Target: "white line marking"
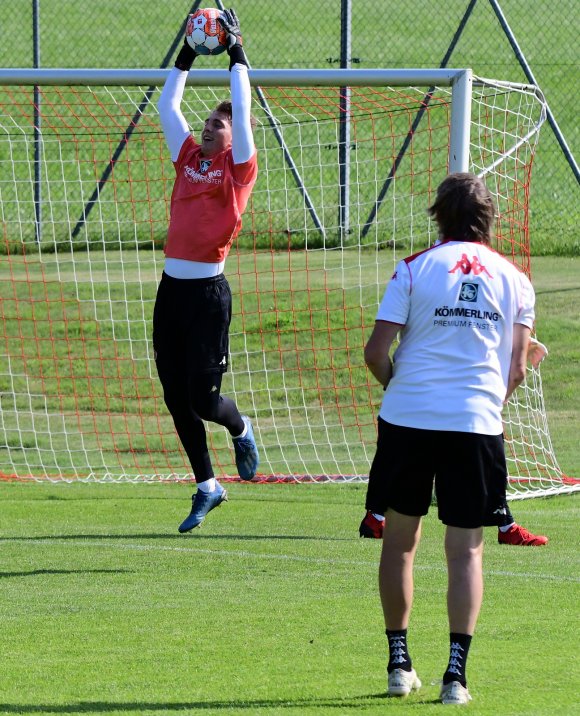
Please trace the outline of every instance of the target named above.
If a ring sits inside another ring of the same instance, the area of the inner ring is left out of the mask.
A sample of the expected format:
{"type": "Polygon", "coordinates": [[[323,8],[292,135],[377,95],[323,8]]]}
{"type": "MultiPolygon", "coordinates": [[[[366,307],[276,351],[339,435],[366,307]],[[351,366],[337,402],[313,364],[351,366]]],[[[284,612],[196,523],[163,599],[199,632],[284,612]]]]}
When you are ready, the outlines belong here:
{"type": "MultiPolygon", "coordinates": [[[[378,566],[378,554],[376,560],[356,560],[308,557],[296,555],[259,553],[243,550],[223,550],[193,547],[180,547],[157,545],[144,545],[120,543],[116,542],[112,543],[104,542],[100,539],[93,542],[83,538],[75,539],[63,539],[55,538],[48,540],[26,540],[25,544],[74,544],[79,546],[142,551],[159,551],[185,553],[236,558],[261,559],[267,559],[308,563],[337,565],[378,566]]],[[[489,570],[484,568],[484,576],[517,577],[527,579],[535,579],[558,582],[567,582],[576,583],[580,582],[579,577],[537,573],[519,572],[499,570],[489,570]]],[[[435,571],[446,572],[445,565],[419,565],[414,566],[419,571],[435,571]]],[[[18,538],[2,538],[0,543],[16,542],[23,542],[18,538]]]]}

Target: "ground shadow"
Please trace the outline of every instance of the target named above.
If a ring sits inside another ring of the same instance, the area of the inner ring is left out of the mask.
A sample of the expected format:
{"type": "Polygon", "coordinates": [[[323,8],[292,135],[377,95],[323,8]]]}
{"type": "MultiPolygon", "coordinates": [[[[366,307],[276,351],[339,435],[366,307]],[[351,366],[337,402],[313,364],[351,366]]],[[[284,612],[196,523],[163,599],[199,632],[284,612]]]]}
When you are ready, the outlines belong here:
{"type": "Polygon", "coordinates": [[[76,570],[58,569],[35,569],[35,570],[12,572],[0,572],[0,578],[21,577],[52,575],[88,574],[108,574],[133,573],[133,570],[117,569],[80,569],[76,570]]]}
{"type": "MultiPolygon", "coordinates": [[[[340,710],[358,710],[371,705],[375,699],[384,702],[389,698],[383,693],[378,694],[369,694],[340,698],[299,698],[287,700],[273,699],[227,700],[179,702],[129,702],[83,701],[72,704],[12,704],[0,703],[0,713],[44,713],[67,714],[122,712],[141,714],[149,712],[170,713],[174,711],[213,711],[250,710],[255,711],[286,708],[292,709],[301,708],[328,708],[340,710]]],[[[439,703],[438,699],[423,699],[412,696],[413,704],[439,703]]]]}
{"type": "Polygon", "coordinates": [[[545,294],[550,295],[558,293],[580,291],[580,285],[577,286],[574,286],[565,288],[553,289],[549,289],[539,290],[535,291],[536,296],[545,294]]]}
{"type": "Polygon", "coordinates": [[[177,533],[106,534],[84,534],[23,536],[0,536],[0,542],[39,541],[68,540],[140,540],[144,539],[153,540],[158,539],[179,541],[183,543],[193,540],[220,540],[253,541],[289,540],[294,541],[351,541],[351,537],[322,537],[315,535],[288,535],[272,534],[250,535],[226,534],[206,534],[197,529],[185,535],[177,533]]]}

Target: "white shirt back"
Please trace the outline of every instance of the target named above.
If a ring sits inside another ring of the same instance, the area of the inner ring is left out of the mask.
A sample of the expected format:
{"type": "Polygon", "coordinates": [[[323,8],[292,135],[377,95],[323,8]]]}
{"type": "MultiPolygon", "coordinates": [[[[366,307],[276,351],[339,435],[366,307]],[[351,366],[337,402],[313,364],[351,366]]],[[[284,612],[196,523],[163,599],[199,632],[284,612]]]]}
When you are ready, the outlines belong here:
{"type": "Polygon", "coordinates": [[[513,325],[518,322],[533,329],[535,296],[530,281],[506,259],[483,244],[474,242],[444,241],[401,261],[387,287],[376,318],[404,325],[394,357],[393,376],[386,390],[380,412],[381,418],[393,424],[424,429],[470,432],[491,435],[502,434],[501,412],[507,389],[513,337],[513,325]]]}

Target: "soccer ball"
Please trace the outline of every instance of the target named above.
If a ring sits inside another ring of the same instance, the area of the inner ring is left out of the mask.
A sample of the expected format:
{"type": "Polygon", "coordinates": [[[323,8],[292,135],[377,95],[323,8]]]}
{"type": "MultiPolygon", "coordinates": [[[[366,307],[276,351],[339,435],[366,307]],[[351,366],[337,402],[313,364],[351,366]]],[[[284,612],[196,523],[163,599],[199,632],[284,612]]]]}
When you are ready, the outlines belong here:
{"type": "Polygon", "coordinates": [[[188,17],[185,34],[186,40],[189,45],[196,53],[204,55],[212,55],[219,54],[225,51],[227,46],[226,34],[218,21],[220,11],[216,8],[208,8],[204,9],[199,9],[188,17]]]}

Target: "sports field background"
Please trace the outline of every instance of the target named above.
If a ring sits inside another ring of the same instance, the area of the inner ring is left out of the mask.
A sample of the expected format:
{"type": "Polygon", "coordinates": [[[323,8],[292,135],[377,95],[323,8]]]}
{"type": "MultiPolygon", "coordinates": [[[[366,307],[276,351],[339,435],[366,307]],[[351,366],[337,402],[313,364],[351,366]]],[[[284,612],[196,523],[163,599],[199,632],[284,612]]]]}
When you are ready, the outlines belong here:
{"type": "MultiPolygon", "coordinates": [[[[449,0],[443,12],[434,13],[432,3],[420,2],[409,9],[404,2],[385,3],[353,1],[352,67],[399,66],[435,67],[442,62],[468,8],[472,10],[448,64],[471,67],[480,75],[523,81],[522,71],[488,1],[449,0]]],[[[92,4],[39,0],[40,65],[44,67],[155,67],[171,65],[175,52],[169,52],[182,41],[177,32],[184,18],[198,3],[173,0],[160,5],[149,0],[124,6],[108,0],[92,4]]],[[[340,1],[322,0],[313,15],[311,3],[299,0],[290,9],[280,3],[240,0],[236,8],[242,22],[249,57],[255,67],[337,67],[340,50],[340,1]]],[[[577,146],[578,130],[573,103],[569,101],[577,78],[578,57],[575,51],[580,17],[577,3],[567,0],[554,5],[544,0],[534,1],[532,13],[527,3],[505,0],[500,4],[553,110],[572,150],[577,146]]],[[[530,203],[530,236],[534,255],[576,256],[578,252],[578,185],[555,143],[551,129],[546,123],[542,130],[532,180],[530,203]]],[[[0,64],[9,67],[32,65],[32,3],[2,0],[5,41],[0,49],[0,64]]],[[[563,390],[573,391],[571,380],[577,365],[574,342],[568,343],[567,327],[559,332],[556,343],[563,337],[568,351],[563,365],[568,374],[563,390]]],[[[552,353],[551,377],[560,375],[554,363],[549,304],[547,317],[538,316],[539,337],[549,343],[552,353]]],[[[576,263],[565,264],[553,278],[556,285],[567,275],[573,292],[576,263]]],[[[567,474],[577,474],[575,457],[555,450],[567,474]]],[[[224,57],[197,60],[204,67],[227,66],[224,57]]],[[[576,306],[572,293],[558,292],[573,315],[576,306]]],[[[562,408],[563,402],[551,403],[547,396],[548,411],[562,408]]],[[[562,433],[571,433],[569,418],[562,421],[562,433]]],[[[556,445],[561,431],[553,431],[556,445]]],[[[538,264],[532,264],[533,280],[538,264]]]]}
{"type": "MultiPolygon", "coordinates": [[[[446,65],[452,67],[470,67],[480,76],[519,82],[527,81],[489,0],[450,0],[442,5],[423,0],[410,4],[401,0],[352,0],[352,67],[437,67],[442,63],[468,10],[469,16],[446,65]]],[[[168,52],[180,39],[176,35],[185,16],[200,3],[193,0],[143,0],[138,3],[122,3],[112,0],[84,3],[68,0],[40,0],[40,65],[46,67],[150,67],[171,66],[175,53],[168,52]]],[[[560,0],[555,4],[549,0],[502,0],[501,9],[550,106],[569,147],[578,162],[580,135],[575,96],[580,61],[576,46],[580,27],[580,5],[574,0],[560,0]]],[[[310,0],[296,0],[290,5],[269,0],[237,0],[236,9],[241,20],[245,44],[254,68],[322,67],[340,67],[340,0],[320,0],[314,7],[310,0]]],[[[549,126],[545,124],[535,163],[530,219],[532,248],[535,253],[563,255],[580,254],[578,223],[580,192],[578,183],[549,126]]],[[[1,0],[0,15],[5,38],[0,49],[0,67],[31,67],[33,62],[32,31],[32,2],[1,0]]],[[[215,68],[227,65],[223,57],[199,59],[194,67],[215,68]]]]}
{"type": "MultiPolygon", "coordinates": [[[[442,532],[434,512],[425,521],[423,541],[417,557],[416,595],[409,644],[425,688],[404,703],[385,698],[386,647],[376,583],[379,542],[358,539],[357,530],[364,503],[365,485],[231,485],[231,500],[210,515],[204,528],[182,537],[175,530],[188,509],[189,485],[49,485],[1,484],[0,557],[0,714],[93,714],[97,716],[138,716],[178,714],[316,716],[347,714],[439,714],[438,683],[448,658],[442,532]]],[[[485,599],[468,666],[472,716],[572,716],[579,713],[580,674],[577,657],[579,582],[578,496],[514,502],[517,521],[551,539],[546,548],[510,548],[497,545],[494,530],[486,530],[485,599]]],[[[541,374],[555,450],[565,473],[580,476],[578,428],[580,365],[578,186],[546,125],[541,136],[531,198],[532,248],[543,255],[531,263],[538,302],[538,336],[551,350],[541,374]]],[[[122,4],[115,0],[41,0],[42,65],[74,67],[159,66],[190,3],[174,0],[122,4]]],[[[354,0],[353,55],[361,66],[438,66],[469,2],[415,3],[354,0]]],[[[251,60],[256,67],[337,66],[339,2],[298,0],[290,5],[270,0],[240,0],[236,3],[251,60]]],[[[572,148],[578,149],[575,91],[578,73],[579,4],[573,0],[559,2],[504,0],[503,8],[572,148]]],[[[479,74],[520,81],[524,79],[487,2],[479,0],[451,64],[470,66],[479,74]]],[[[4,31],[0,66],[31,66],[31,2],[0,0],[0,21],[4,31]]]]}

